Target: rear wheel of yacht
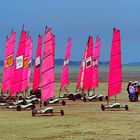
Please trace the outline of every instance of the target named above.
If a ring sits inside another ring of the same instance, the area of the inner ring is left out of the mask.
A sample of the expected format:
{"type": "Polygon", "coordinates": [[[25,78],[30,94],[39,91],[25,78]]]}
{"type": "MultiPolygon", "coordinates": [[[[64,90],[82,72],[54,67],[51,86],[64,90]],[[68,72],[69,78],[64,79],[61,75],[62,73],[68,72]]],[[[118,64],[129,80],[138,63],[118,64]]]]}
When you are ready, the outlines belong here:
{"type": "Polygon", "coordinates": [[[102,111],[105,111],[105,107],[102,103],[101,106],[102,111]]]}

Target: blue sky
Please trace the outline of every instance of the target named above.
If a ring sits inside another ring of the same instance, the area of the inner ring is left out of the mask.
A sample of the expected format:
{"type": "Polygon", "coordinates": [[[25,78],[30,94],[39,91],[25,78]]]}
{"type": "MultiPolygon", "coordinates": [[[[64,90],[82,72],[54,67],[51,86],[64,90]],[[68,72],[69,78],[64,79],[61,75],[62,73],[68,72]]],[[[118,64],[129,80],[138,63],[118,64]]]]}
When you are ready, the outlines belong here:
{"type": "Polygon", "coordinates": [[[112,31],[113,27],[117,27],[121,30],[122,50],[122,55],[123,63],[126,63],[136,61],[140,61],[140,13],[140,0],[79,0],[1,0],[0,9],[0,18],[1,16],[0,25],[0,59],[3,59],[4,54],[5,40],[7,34],[8,36],[12,28],[16,31],[17,35],[16,47],[17,47],[21,30],[23,22],[25,26],[25,30],[29,31],[33,39],[33,53],[35,53],[36,46],[37,42],[37,37],[39,33],[44,35],[44,30],[46,25],[52,28],[53,32],[56,36],[56,58],[63,58],[67,42],[69,35],[73,40],[71,58],[73,60],[81,60],[83,55],[87,40],[89,35],[92,35],[95,41],[97,34],[101,39],[101,60],[104,61],[109,60],[110,51],[112,36],[112,31]]]}

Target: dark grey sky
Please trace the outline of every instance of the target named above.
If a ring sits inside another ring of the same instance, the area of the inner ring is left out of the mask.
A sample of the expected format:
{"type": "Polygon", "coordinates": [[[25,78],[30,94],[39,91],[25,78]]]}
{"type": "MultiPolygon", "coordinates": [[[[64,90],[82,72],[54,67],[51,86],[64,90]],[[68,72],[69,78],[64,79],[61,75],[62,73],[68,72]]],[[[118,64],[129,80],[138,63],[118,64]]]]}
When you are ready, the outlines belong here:
{"type": "Polygon", "coordinates": [[[33,43],[34,53],[36,47],[37,41],[37,37],[39,33],[44,35],[44,30],[46,25],[50,26],[56,36],[56,58],[63,58],[65,49],[69,35],[73,40],[72,51],[71,55],[72,60],[81,60],[86,44],[89,35],[92,35],[95,41],[97,35],[99,35],[101,39],[101,60],[109,60],[110,51],[112,36],[112,31],[113,27],[117,27],[121,30],[122,48],[122,53],[123,63],[135,61],[140,61],[140,34],[139,36],[140,28],[140,0],[1,0],[0,9],[0,59],[3,59],[6,35],[9,35],[12,27],[17,33],[17,39],[16,46],[18,43],[21,30],[23,22],[25,25],[25,30],[29,31],[33,39],[33,43]]]}

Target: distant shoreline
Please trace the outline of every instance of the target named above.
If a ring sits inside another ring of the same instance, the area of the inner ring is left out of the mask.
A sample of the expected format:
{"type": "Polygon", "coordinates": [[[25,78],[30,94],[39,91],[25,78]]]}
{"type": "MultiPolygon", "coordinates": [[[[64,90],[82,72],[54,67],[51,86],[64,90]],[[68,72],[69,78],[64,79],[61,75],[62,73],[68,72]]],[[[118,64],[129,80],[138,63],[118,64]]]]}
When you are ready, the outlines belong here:
{"type": "MultiPolygon", "coordinates": [[[[136,80],[140,81],[140,66],[123,66],[123,77],[122,81],[127,82],[131,80],[134,81],[132,80],[136,80]]],[[[105,65],[103,66],[99,66],[99,82],[107,82],[108,80],[108,72],[109,66],[105,65]]],[[[70,65],[69,70],[69,76],[70,82],[77,82],[77,79],[79,71],[79,66],[74,65],[70,65]]],[[[56,65],[55,68],[55,80],[56,82],[60,82],[61,74],[61,69],[62,69],[61,65],[56,65]]],[[[3,67],[0,67],[0,82],[2,81],[3,67]]],[[[33,70],[32,69],[31,80],[32,81],[33,70]]]]}

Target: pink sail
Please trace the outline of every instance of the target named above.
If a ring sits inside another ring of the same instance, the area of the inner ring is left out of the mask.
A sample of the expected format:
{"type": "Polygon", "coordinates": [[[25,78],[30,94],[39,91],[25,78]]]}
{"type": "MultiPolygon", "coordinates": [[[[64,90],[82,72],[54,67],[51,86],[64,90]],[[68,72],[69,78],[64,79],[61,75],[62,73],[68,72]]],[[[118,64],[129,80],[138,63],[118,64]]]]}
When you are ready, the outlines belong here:
{"type": "Polygon", "coordinates": [[[60,88],[62,88],[66,87],[69,83],[69,66],[70,56],[72,41],[73,40],[69,38],[68,41],[67,47],[64,59],[64,63],[62,69],[61,77],[61,81],[60,88]]]}
{"type": "Polygon", "coordinates": [[[81,82],[81,78],[82,70],[82,66],[81,64],[80,69],[78,75],[77,83],[76,92],[78,88],[80,91],[81,87],[80,86],[81,82]]]}
{"type": "Polygon", "coordinates": [[[112,96],[120,93],[122,89],[122,71],[121,56],[121,51],[120,36],[120,31],[118,29],[114,28],[113,31],[113,35],[112,44],[110,58],[110,67],[109,71],[108,84],[108,96],[112,96]]]}
{"type": "Polygon", "coordinates": [[[98,37],[97,36],[96,43],[93,53],[93,81],[92,85],[93,83],[92,87],[94,88],[98,87],[98,66],[99,62],[100,50],[100,38],[98,37]]]}
{"type": "Polygon", "coordinates": [[[4,68],[3,72],[2,87],[2,94],[6,93],[6,92],[10,91],[11,85],[11,81],[13,73],[14,56],[15,42],[16,37],[16,33],[12,31],[10,37],[6,39],[6,45],[4,59],[4,68]]]}
{"type": "Polygon", "coordinates": [[[87,46],[86,46],[83,57],[82,61],[79,72],[78,76],[77,85],[77,89],[81,90],[82,88],[82,82],[83,80],[82,79],[84,75],[84,71],[85,63],[84,65],[85,61],[84,63],[86,57],[87,51],[87,46]]]}
{"type": "Polygon", "coordinates": [[[93,73],[92,75],[93,64],[92,62],[93,56],[93,39],[90,35],[89,37],[86,48],[84,54],[82,63],[80,69],[78,77],[77,88],[81,89],[82,90],[86,90],[94,88],[91,86],[93,85],[92,82],[93,78],[92,80],[93,75],[92,77],[93,73]]]}
{"type": "Polygon", "coordinates": [[[22,88],[23,74],[24,62],[23,64],[24,60],[25,51],[26,43],[26,36],[27,38],[26,32],[22,30],[21,34],[18,48],[16,56],[16,59],[14,65],[14,71],[12,79],[11,89],[10,96],[12,96],[16,94],[17,93],[18,93],[22,92],[22,88]]]}
{"type": "Polygon", "coordinates": [[[85,60],[87,52],[87,46],[86,46],[83,57],[82,61],[79,72],[78,76],[77,85],[77,89],[82,90],[83,84],[83,79],[85,66],[85,60]]]}
{"type": "Polygon", "coordinates": [[[31,36],[29,38],[30,42],[29,49],[29,55],[28,60],[29,58],[28,65],[28,70],[27,79],[28,79],[27,83],[27,87],[29,87],[30,79],[31,75],[31,71],[32,57],[32,41],[33,43],[31,36]]]}
{"type": "Polygon", "coordinates": [[[30,44],[31,43],[30,40],[29,34],[26,41],[25,52],[25,53],[23,57],[24,61],[23,59],[23,67],[22,80],[22,91],[23,91],[27,90],[29,85],[28,84],[28,70],[29,64],[28,66],[29,60],[29,56],[30,44]]]}
{"type": "Polygon", "coordinates": [[[36,53],[35,62],[34,67],[33,82],[33,89],[35,92],[36,88],[37,90],[39,86],[41,81],[40,75],[41,73],[41,64],[42,50],[42,37],[40,34],[38,37],[38,43],[36,53]]]}
{"type": "Polygon", "coordinates": [[[42,64],[42,73],[41,71],[42,75],[42,80],[41,85],[42,83],[41,94],[41,100],[44,101],[54,96],[55,83],[54,78],[54,60],[53,47],[52,42],[51,29],[46,27],[45,31],[45,35],[44,50],[44,54],[42,64]]]}
{"type": "Polygon", "coordinates": [[[84,67],[83,63],[84,64],[85,57],[87,49],[88,48],[86,48],[84,53],[82,61],[79,72],[77,82],[77,89],[81,90],[82,86],[81,85],[81,80],[83,73],[84,67]]]}
{"type": "Polygon", "coordinates": [[[92,79],[93,81],[92,77],[93,79],[92,75],[93,76],[92,72],[93,68],[92,57],[93,59],[93,39],[90,35],[89,37],[87,47],[87,51],[86,52],[84,65],[85,65],[83,70],[84,76],[83,74],[83,79],[82,84],[83,82],[82,86],[82,90],[86,90],[93,89],[92,84],[92,79]]]}

